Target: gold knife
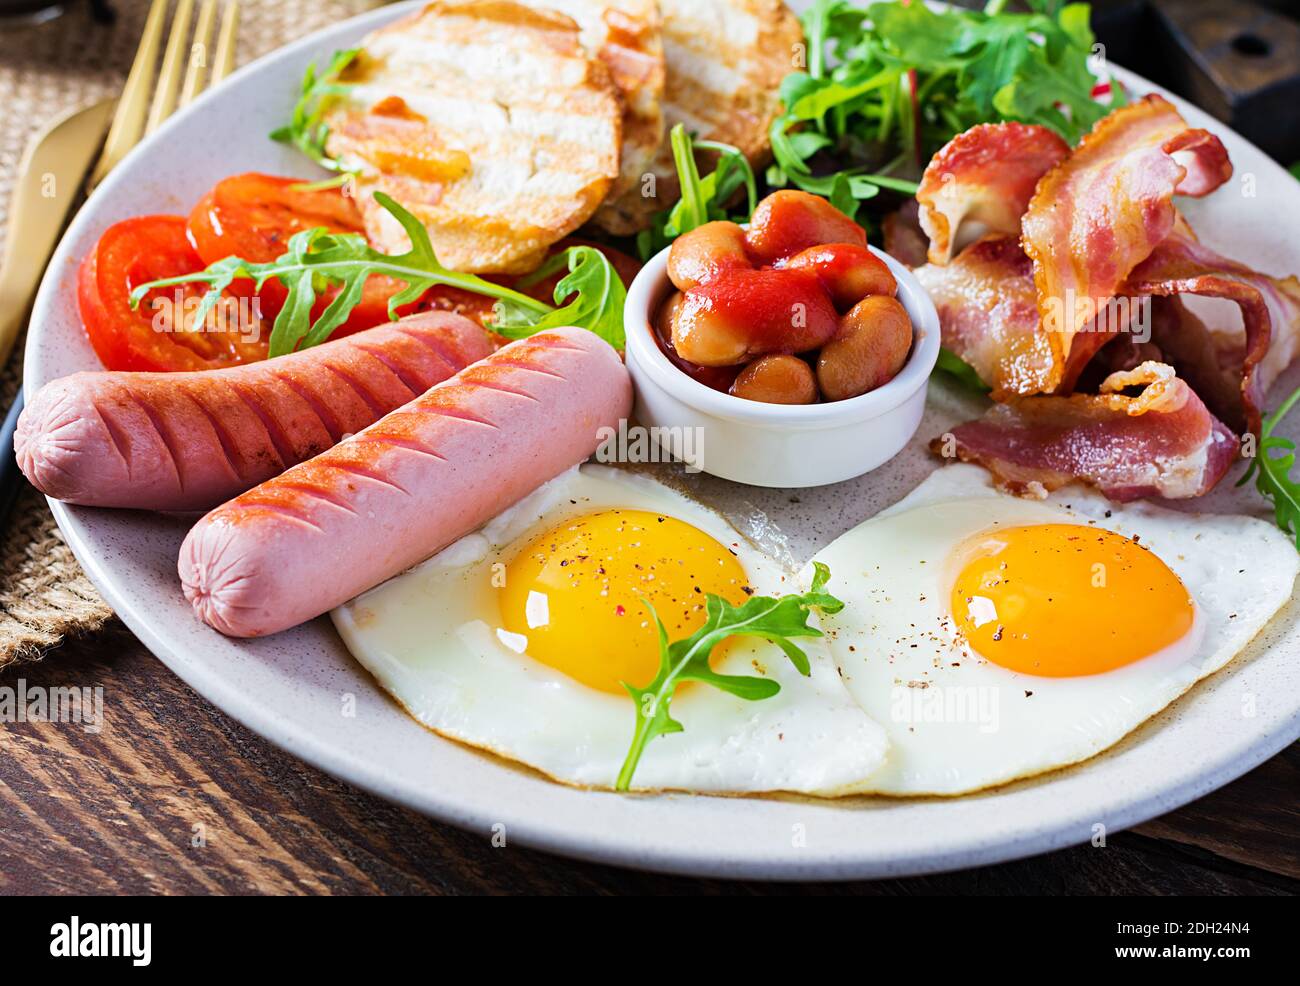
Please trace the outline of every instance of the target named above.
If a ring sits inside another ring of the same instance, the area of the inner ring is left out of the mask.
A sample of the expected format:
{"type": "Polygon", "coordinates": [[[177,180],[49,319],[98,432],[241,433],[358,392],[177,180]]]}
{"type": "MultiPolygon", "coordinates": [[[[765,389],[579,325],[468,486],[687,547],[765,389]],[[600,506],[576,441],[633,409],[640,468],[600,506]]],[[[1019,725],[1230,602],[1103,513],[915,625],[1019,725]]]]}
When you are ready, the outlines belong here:
{"type": "Polygon", "coordinates": [[[72,211],[82,194],[84,181],[105,138],[115,100],[109,99],[65,114],[31,139],[19,164],[8,219],[4,255],[0,263],[0,368],[5,364],[22,327],[48,261],[72,211]]]}

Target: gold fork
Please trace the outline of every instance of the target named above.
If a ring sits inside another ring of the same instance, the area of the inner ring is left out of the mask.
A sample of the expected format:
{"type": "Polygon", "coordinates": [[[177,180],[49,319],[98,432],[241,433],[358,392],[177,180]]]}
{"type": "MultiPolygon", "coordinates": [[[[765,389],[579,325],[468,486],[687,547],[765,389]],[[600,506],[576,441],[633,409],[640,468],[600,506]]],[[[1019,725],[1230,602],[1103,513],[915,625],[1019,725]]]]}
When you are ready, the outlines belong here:
{"type": "Polygon", "coordinates": [[[58,236],[79,199],[77,192],[100,144],[104,145],[85,188],[88,193],[146,133],[156,128],[178,104],[185,105],[207,87],[218,83],[233,67],[238,16],[237,0],[226,1],[214,53],[208,58],[219,0],[201,0],[196,30],[185,54],[194,0],[179,0],[156,85],[152,84],[169,0],[153,0],[137,52],[105,140],[104,133],[111,101],[94,104],[61,117],[31,140],[20,164],[13,191],[4,253],[0,261],[0,367],[6,363],[58,236]],[[185,62],[184,81],[180,83],[180,69],[185,62]]]}
{"type": "Polygon", "coordinates": [[[184,106],[206,88],[222,80],[233,68],[239,8],[237,0],[226,0],[214,51],[211,46],[213,28],[216,21],[217,0],[202,0],[192,41],[189,29],[195,0],[179,0],[172,23],[155,84],[154,78],[169,0],[153,0],[146,18],[143,35],[118,104],[102,153],[88,181],[88,190],[93,189],[143,137],[153,132],[179,105],[184,106]],[[182,82],[182,64],[185,68],[182,82]]]}
{"type": "MultiPolygon", "coordinates": [[[[16,177],[3,257],[0,261],[0,368],[7,361],[57,239],[79,198],[77,191],[102,140],[103,148],[84,188],[88,194],[140,139],[158,127],[175,109],[225,77],[233,67],[238,19],[238,0],[226,0],[212,58],[208,54],[219,0],[202,0],[192,40],[189,29],[195,0],[179,0],[155,86],[154,76],[169,0],[153,0],[137,52],[105,138],[104,133],[111,101],[104,101],[62,117],[30,141],[16,177]]],[[[0,427],[0,523],[4,520],[21,480],[12,449],[13,430],[24,401],[21,388],[0,427]]]]}

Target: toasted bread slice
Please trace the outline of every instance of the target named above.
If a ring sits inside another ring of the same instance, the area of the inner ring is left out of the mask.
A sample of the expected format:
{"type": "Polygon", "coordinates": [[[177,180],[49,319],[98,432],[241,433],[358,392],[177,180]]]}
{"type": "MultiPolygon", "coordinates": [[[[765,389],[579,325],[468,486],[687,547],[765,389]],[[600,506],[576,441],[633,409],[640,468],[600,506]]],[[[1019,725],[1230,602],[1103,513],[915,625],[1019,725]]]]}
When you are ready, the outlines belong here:
{"type": "MultiPolygon", "coordinates": [[[[658,0],[522,0],[532,7],[550,9],[570,17],[579,25],[584,50],[605,62],[624,102],[623,134],[620,173],[607,197],[613,201],[637,188],[659,149],[664,135],[662,104],[666,75],[658,0]]],[[[633,232],[616,211],[602,205],[591,221],[616,235],[633,232]]]]}
{"type": "Polygon", "coordinates": [[[660,0],[667,71],[664,106],[665,137],[649,169],[655,180],[639,184],[603,205],[600,215],[614,214],[622,233],[646,228],[653,214],[676,201],[679,191],[666,131],[679,122],[696,136],[738,146],[756,166],[765,162],[770,151],[767,131],[780,109],[777,89],[784,76],[802,65],[803,37],[798,18],[779,0],[660,0]]]}
{"type": "Polygon", "coordinates": [[[370,239],[389,253],[407,248],[407,237],[389,214],[373,200],[372,191],[384,190],[428,227],[438,260],[453,270],[520,274],[536,268],[551,245],[589,219],[619,174],[623,110],[607,65],[585,53],[575,21],[559,13],[535,10],[508,0],[476,0],[465,3],[438,2],[371,34],[341,80],[352,87],[327,115],[329,153],[358,175],[357,191],[370,239]]]}

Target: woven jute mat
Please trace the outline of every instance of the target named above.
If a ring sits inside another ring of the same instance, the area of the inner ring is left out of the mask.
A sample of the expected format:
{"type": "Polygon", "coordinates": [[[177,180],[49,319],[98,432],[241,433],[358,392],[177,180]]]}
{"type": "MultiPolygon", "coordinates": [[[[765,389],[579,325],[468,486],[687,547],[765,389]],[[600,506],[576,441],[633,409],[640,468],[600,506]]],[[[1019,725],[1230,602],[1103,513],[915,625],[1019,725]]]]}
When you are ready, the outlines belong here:
{"type": "MultiPolygon", "coordinates": [[[[149,0],[112,0],[107,5],[114,16],[111,23],[97,22],[88,3],[65,0],[66,14],[47,23],[24,26],[0,22],[0,245],[4,238],[11,191],[19,159],[30,135],[63,111],[119,93],[141,35],[149,0]]],[[[95,631],[112,618],[112,611],[95,590],[64,542],[44,499],[28,487],[19,496],[0,542],[0,668],[16,660],[35,658],[67,636],[95,631]]],[[[237,61],[244,63],[298,37],[380,5],[379,0],[242,0],[237,61]]],[[[20,380],[22,340],[0,379],[0,394],[7,409],[20,380]]]]}

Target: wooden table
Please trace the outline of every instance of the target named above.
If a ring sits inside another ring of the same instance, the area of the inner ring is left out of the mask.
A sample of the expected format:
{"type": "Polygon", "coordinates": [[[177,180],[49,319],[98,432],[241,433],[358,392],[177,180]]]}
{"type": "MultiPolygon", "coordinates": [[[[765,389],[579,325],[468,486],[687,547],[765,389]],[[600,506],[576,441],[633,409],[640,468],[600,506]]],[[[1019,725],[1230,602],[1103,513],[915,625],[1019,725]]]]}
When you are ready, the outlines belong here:
{"type": "Polygon", "coordinates": [[[958,894],[1291,894],[1300,890],[1300,745],[1292,747],[1234,784],[1135,831],[1111,835],[1105,848],[1081,847],[1013,863],[939,876],[846,884],[762,884],[667,877],[575,862],[514,846],[494,849],[486,836],[463,832],[378,800],[293,759],[234,722],[183,684],[118,623],[89,639],[67,643],[41,663],[13,666],[0,673],[0,686],[103,686],[105,727],[96,735],[75,724],[5,723],[0,732],[0,893],[458,894],[463,893],[845,893],[879,895],[958,894]]]}

